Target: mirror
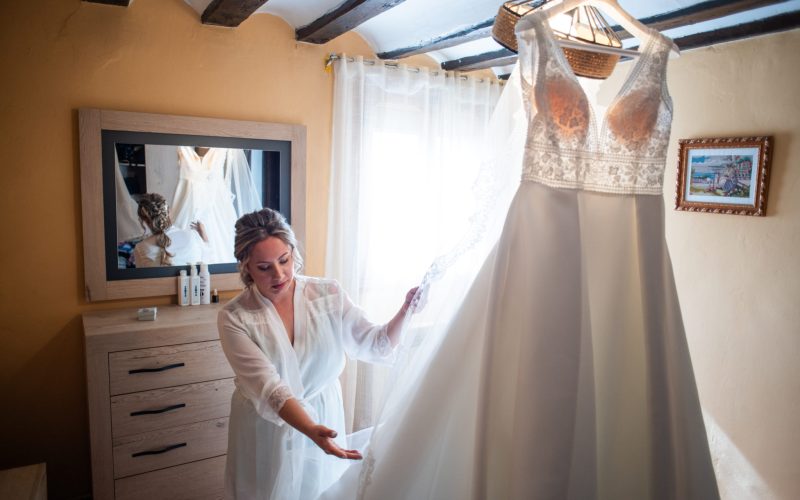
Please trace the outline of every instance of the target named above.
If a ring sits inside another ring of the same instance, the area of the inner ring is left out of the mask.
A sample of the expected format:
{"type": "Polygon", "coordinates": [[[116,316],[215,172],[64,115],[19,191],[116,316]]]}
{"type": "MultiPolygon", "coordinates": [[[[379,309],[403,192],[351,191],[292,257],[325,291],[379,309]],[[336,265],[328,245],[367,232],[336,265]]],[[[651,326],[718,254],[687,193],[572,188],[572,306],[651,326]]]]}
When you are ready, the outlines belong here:
{"type": "Polygon", "coordinates": [[[202,261],[209,264],[214,289],[226,290],[241,287],[233,253],[234,223],[239,216],[265,206],[276,209],[285,215],[300,238],[304,238],[305,126],[125,112],[84,108],[79,111],[86,294],[88,301],[173,294],[177,292],[177,274],[190,263],[202,261]]]}

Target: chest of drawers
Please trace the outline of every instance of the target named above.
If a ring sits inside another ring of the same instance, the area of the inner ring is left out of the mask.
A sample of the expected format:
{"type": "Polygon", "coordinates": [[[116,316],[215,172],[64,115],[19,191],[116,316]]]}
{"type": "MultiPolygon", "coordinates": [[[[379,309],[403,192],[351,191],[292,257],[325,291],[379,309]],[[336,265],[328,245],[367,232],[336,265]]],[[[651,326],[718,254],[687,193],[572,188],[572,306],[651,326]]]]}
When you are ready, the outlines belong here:
{"type": "Polygon", "coordinates": [[[213,499],[222,498],[230,400],[234,387],[232,372],[219,343],[216,322],[219,304],[191,307],[164,306],[159,308],[157,321],[137,321],[136,309],[99,311],[83,314],[85,338],[93,485],[93,498],[98,499],[213,499]]]}

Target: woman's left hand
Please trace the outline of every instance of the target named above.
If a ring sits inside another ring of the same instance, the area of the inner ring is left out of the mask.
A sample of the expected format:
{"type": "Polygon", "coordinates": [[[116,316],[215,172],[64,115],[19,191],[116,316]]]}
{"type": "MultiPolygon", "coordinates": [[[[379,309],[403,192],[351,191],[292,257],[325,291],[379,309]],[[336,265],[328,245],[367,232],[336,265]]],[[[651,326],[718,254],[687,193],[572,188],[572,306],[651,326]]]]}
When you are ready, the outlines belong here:
{"type": "Polygon", "coordinates": [[[426,306],[426,289],[422,289],[418,286],[409,290],[406,295],[403,307],[404,312],[409,310],[413,313],[421,311],[426,306]]]}
{"type": "Polygon", "coordinates": [[[208,240],[204,225],[201,221],[197,220],[190,223],[190,227],[198,233],[201,238],[204,242],[208,243],[208,240]]]}

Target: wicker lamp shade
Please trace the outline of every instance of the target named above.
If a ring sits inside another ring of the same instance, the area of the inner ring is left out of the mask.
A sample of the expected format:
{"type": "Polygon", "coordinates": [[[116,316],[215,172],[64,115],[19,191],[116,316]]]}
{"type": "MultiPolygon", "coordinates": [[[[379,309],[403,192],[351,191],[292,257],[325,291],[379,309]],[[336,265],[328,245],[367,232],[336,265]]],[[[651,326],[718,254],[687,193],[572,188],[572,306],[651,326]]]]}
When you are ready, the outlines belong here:
{"type": "MultiPolygon", "coordinates": [[[[560,38],[621,49],[622,43],[603,17],[593,6],[582,6],[550,21],[555,35],[560,38]]],[[[495,19],[492,30],[492,36],[501,45],[514,52],[518,52],[517,41],[514,30],[518,20],[531,11],[542,7],[549,0],[517,0],[504,2],[501,6],[495,19]]],[[[600,53],[565,47],[562,49],[574,73],[580,76],[597,79],[608,78],[619,60],[620,56],[615,54],[600,53]]]]}

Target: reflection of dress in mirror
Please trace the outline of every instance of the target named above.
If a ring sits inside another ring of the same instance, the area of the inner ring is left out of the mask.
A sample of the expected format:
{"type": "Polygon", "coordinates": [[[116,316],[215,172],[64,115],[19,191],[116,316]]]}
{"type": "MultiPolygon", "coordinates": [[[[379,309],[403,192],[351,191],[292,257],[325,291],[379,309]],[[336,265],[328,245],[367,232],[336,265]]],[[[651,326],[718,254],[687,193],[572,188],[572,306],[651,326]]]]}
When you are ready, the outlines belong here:
{"type": "Polygon", "coordinates": [[[139,200],[137,213],[141,223],[151,234],[136,244],[133,251],[135,266],[139,268],[192,264],[200,261],[208,262],[208,248],[203,223],[196,223],[188,230],[178,228],[171,223],[168,204],[162,196],[156,193],[145,193],[139,200]]]}
{"type": "Polygon", "coordinates": [[[199,220],[204,223],[210,247],[209,263],[235,262],[233,251],[234,227],[237,218],[232,201],[232,194],[225,180],[225,163],[230,150],[223,148],[209,148],[202,156],[192,147],[180,146],[178,150],[179,178],[173,202],[172,214],[175,226],[182,229],[190,229],[192,222],[199,220]]]}

